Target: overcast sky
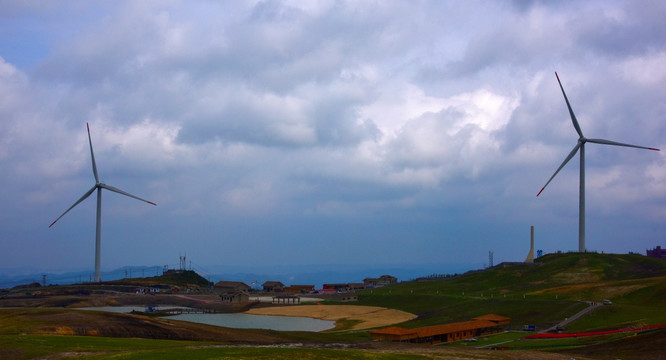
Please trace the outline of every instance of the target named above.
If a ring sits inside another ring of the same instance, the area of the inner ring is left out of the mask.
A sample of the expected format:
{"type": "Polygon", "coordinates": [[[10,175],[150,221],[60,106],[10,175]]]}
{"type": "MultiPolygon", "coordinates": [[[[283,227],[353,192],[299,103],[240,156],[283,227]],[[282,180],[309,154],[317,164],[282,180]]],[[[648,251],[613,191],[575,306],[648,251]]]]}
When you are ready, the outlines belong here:
{"type": "MultiPolygon", "coordinates": [[[[180,253],[198,265],[365,264],[463,264],[475,269],[488,263],[488,251],[494,251],[494,262],[523,260],[529,249],[529,226],[535,225],[536,248],[549,252],[578,248],[578,157],[573,158],[537,199],[536,195],[578,141],[554,72],[558,72],[585,136],[666,149],[666,1],[608,1],[562,2],[540,1],[295,1],[0,1],[0,245],[3,270],[28,266],[37,270],[94,269],[95,195],[76,207],[51,228],[47,227],[94,184],[86,127],[88,122],[101,181],[159,204],[155,207],[108,191],[103,193],[102,271],[122,266],[177,264],[180,253]]],[[[641,252],[666,243],[666,152],[588,144],[586,148],[587,190],[587,249],[614,253],[641,252]]]]}

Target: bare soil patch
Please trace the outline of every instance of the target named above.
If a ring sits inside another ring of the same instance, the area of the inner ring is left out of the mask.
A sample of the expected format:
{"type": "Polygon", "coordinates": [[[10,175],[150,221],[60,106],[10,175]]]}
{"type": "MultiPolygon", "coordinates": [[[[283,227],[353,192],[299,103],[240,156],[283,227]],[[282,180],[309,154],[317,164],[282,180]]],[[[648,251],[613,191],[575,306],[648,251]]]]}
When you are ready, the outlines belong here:
{"type": "Polygon", "coordinates": [[[291,306],[286,306],[255,308],[249,310],[245,313],[264,315],[296,316],[338,321],[344,319],[349,320],[360,321],[351,328],[357,330],[374,328],[392,325],[414,319],[417,315],[397,310],[380,307],[349,305],[295,305],[291,306]]]}
{"type": "Polygon", "coordinates": [[[0,334],[42,334],[96,336],[111,337],[136,337],[152,339],[188,340],[201,341],[218,341],[230,343],[261,344],[284,343],[286,339],[278,335],[274,335],[264,331],[258,331],[243,329],[234,329],[167,319],[156,319],[138,315],[59,309],[10,309],[12,310],[0,310],[0,334]]]}

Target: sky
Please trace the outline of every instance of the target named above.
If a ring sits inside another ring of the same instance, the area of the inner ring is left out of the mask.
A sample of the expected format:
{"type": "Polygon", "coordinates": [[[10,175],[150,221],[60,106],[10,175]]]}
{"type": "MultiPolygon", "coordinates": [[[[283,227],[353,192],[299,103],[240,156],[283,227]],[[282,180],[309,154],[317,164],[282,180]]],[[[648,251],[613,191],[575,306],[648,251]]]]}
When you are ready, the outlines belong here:
{"type": "MultiPolygon", "coordinates": [[[[262,267],[287,265],[412,266],[480,268],[488,264],[491,250],[494,263],[524,260],[529,250],[530,226],[535,226],[535,247],[546,253],[578,249],[578,156],[572,159],[539,197],[535,197],[578,140],[555,75],[557,71],[585,136],[666,149],[666,3],[661,1],[279,1],[0,1],[0,248],[3,255],[0,271],[94,269],[95,201],[94,194],[49,228],[53,221],[95,184],[86,128],[89,124],[100,181],[156,203],[157,207],[105,190],[102,199],[102,271],[124,266],[178,264],[180,254],[199,266],[262,267]]],[[[666,152],[591,144],[586,145],[587,250],[612,253],[640,252],[666,244],[666,152]]]]}

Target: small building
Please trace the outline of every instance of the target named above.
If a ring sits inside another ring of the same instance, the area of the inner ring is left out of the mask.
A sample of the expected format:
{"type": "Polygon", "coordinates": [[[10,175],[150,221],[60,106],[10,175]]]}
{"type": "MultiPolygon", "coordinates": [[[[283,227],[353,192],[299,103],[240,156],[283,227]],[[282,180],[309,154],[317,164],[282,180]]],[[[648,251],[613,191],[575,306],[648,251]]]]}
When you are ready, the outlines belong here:
{"type": "Polygon", "coordinates": [[[236,281],[220,281],[214,284],[214,289],[218,292],[232,292],[236,291],[243,292],[248,292],[252,289],[248,285],[242,282],[236,281]]]}
{"type": "Polygon", "coordinates": [[[315,293],[322,294],[334,294],[338,293],[338,291],[334,289],[330,289],[322,288],[324,289],[316,290],[315,293]]]}
{"type": "Polygon", "coordinates": [[[262,286],[264,291],[267,292],[280,292],[284,291],[285,285],[282,283],[278,281],[267,281],[262,284],[262,286]]]}
{"type": "Polygon", "coordinates": [[[331,284],[323,284],[323,290],[335,290],[336,292],[339,291],[345,291],[349,290],[349,284],[347,283],[335,283],[331,284]]]}
{"type": "Polygon", "coordinates": [[[433,344],[443,342],[455,341],[502,332],[504,331],[500,326],[509,324],[510,319],[502,316],[492,314],[488,314],[474,319],[475,320],[411,329],[407,329],[396,326],[370,331],[371,336],[373,340],[418,343],[428,343],[433,344]]]}
{"type": "Polygon", "coordinates": [[[325,292],[330,292],[334,291],[337,292],[341,292],[359,290],[365,289],[365,283],[332,283],[330,284],[323,284],[322,289],[325,292]]]}
{"type": "Polygon", "coordinates": [[[310,293],[314,291],[316,286],[312,285],[290,285],[292,286],[285,287],[284,290],[285,292],[290,293],[301,294],[310,293]]]}
{"type": "Polygon", "coordinates": [[[328,295],[325,300],[332,301],[347,302],[351,302],[358,301],[358,297],[356,293],[354,292],[343,292],[337,293],[336,291],[336,293],[328,295]]]}
{"type": "Polygon", "coordinates": [[[348,286],[349,290],[360,290],[365,289],[365,284],[363,283],[349,283],[348,286]]]}
{"type": "Polygon", "coordinates": [[[344,293],[342,294],[341,295],[341,300],[339,301],[346,302],[351,302],[358,301],[358,296],[354,293],[344,293]]]}
{"type": "Polygon", "coordinates": [[[272,303],[275,304],[300,304],[300,296],[291,294],[281,294],[272,297],[272,303]]]}
{"type": "Polygon", "coordinates": [[[398,280],[397,278],[390,275],[383,275],[378,278],[366,278],[363,280],[365,287],[381,287],[390,285],[397,284],[398,280]]]}
{"type": "Polygon", "coordinates": [[[657,258],[666,260],[666,249],[662,249],[661,246],[658,246],[651,250],[646,250],[646,255],[649,257],[657,258]]]}
{"type": "Polygon", "coordinates": [[[222,302],[231,303],[245,303],[249,302],[249,294],[245,291],[235,291],[231,290],[233,291],[227,291],[223,292],[219,295],[222,302]]]}

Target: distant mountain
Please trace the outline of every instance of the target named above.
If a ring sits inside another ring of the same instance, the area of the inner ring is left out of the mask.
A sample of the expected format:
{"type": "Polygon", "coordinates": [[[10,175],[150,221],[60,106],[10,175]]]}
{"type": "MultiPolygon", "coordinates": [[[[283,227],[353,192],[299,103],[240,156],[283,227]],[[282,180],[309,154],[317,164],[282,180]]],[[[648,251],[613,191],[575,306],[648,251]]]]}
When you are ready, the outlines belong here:
{"type": "MultiPolygon", "coordinates": [[[[3,270],[4,273],[0,273],[0,288],[7,288],[36,282],[40,284],[51,285],[62,285],[92,282],[93,278],[93,271],[78,271],[56,272],[52,271],[39,273],[35,272],[3,270]]],[[[157,276],[162,275],[163,270],[163,266],[137,266],[135,267],[125,267],[101,273],[101,277],[103,281],[110,281],[131,278],[157,276]]]]}

